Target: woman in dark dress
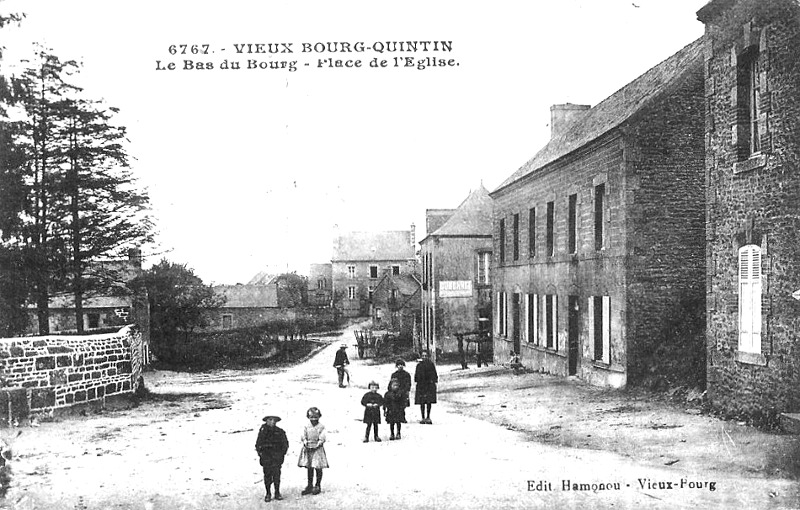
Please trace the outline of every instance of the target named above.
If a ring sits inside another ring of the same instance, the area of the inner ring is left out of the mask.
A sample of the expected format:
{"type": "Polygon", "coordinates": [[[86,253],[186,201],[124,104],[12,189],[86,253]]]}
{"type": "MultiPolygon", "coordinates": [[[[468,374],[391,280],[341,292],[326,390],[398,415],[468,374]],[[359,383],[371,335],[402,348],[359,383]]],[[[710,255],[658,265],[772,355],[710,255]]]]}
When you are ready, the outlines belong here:
{"type": "Polygon", "coordinates": [[[423,354],[423,359],[417,364],[415,372],[414,380],[416,384],[415,399],[415,404],[420,405],[422,419],[419,423],[428,424],[432,424],[430,417],[431,405],[437,402],[436,390],[436,386],[438,382],[438,376],[435,365],[430,359],[430,353],[426,350],[423,354]]]}

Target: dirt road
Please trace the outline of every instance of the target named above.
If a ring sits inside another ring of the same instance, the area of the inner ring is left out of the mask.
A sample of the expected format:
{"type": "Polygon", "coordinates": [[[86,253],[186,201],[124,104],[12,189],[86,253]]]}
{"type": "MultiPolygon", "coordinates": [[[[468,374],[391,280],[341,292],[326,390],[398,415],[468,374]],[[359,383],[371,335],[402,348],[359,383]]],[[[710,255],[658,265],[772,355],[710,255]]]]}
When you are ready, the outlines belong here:
{"type": "MultiPolygon", "coordinates": [[[[382,424],[383,443],[362,443],[364,428],[360,400],[370,379],[379,381],[382,393],[394,366],[368,364],[352,359],[353,386],[339,389],[332,363],[338,340],[304,363],[286,370],[224,371],[203,374],[147,373],[146,382],[154,396],[135,408],[111,410],[25,428],[15,442],[14,484],[6,499],[5,507],[23,509],[73,509],[428,508],[800,508],[800,491],[796,482],[778,477],[753,477],[740,472],[716,471],[704,465],[664,465],[638,461],[636,450],[624,455],[596,449],[576,448],[539,441],[522,431],[456,412],[466,404],[441,401],[432,408],[433,425],[418,424],[418,408],[410,407],[402,441],[388,441],[388,425],[382,424]],[[283,470],[284,501],[263,503],[262,476],[253,447],[262,415],[279,414],[291,444],[283,470]],[[301,496],[306,470],[296,467],[306,408],[318,406],[330,437],[326,448],[331,467],[325,471],[320,496],[301,496]]],[[[443,387],[453,372],[442,366],[443,387]]],[[[477,398],[481,385],[471,390],[477,398]]],[[[413,375],[414,362],[407,367],[413,375]]]]}

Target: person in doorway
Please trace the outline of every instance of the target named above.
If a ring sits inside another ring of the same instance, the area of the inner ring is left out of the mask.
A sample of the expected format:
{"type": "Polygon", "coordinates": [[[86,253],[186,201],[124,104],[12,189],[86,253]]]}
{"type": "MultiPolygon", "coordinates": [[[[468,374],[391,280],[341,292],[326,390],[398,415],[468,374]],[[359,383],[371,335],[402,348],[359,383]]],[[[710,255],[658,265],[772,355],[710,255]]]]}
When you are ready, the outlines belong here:
{"type": "Polygon", "coordinates": [[[342,388],[346,387],[344,383],[345,375],[349,386],[350,382],[350,376],[348,368],[347,368],[350,363],[346,351],[346,344],[343,343],[337,352],[336,352],[333,366],[337,369],[339,387],[342,388]]]}
{"type": "Polygon", "coordinates": [[[384,405],[383,397],[378,393],[379,385],[376,381],[371,381],[368,386],[369,391],[362,396],[361,404],[365,408],[364,413],[363,422],[367,424],[366,428],[364,442],[369,442],[370,429],[374,427],[374,441],[381,442],[379,435],[379,425],[381,422],[381,417],[380,408],[384,405]]]}
{"type": "Polygon", "coordinates": [[[274,486],[274,500],[283,500],[280,490],[281,476],[281,468],[289,445],[285,432],[275,424],[282,419],[274,414],[263,417],[264,424],[260,428],[255,446],[263,470],[266,493],[263,501],[268,502],[273,498],[270,486],[274,486]]]}
{"type": "Polygon", "coordinates": [[[317,407],[312,407],[308,409],[307,414],[310,424],[306,425],[301,436],[302,448],[298,462],[298,467],[305,467],[307,470],[307,478],[308,482],[306,487],[301,493],[302,495],[315,494],[321,493],[321,482],[323,474],[323,469],[329,467],[324,446],[326,439],[326,434],[324,425],[320,423],[321,413],[317,407]],[[314,475],[316,472],[316,484],[314,484],[314,475]]]}
{"type": "Polygon", "coordinates": [[[390,426],[390,440],[399,440],[402,438],[401,433],[401,424],[406,423],[405,410],[407,406],[408,394],[402,391],[399,379],[392,379],[390,383],[389,389],[384,396],[385,419],[390,426]]]}
{"type": "Polygon", "coordinates": [[[391,375],[388,387],[391,388],[391,381],[396,379],[399,383],[399,390],[405,395],[405,407],[409,407],[410,403],[409,396],[412,384],[411,375],[405,369],[405,361],[401,359],[397,359],[395,363],[396,371],[391,375]]]}
{"type": "Polygon", "coordinates": [[[431,360],[429,351],[424,351],[422,360],[417,364],[415,372],[414,380],[416,384],[415,399],[415,404],[419,405],[422,419],[419,423],[426,424],[432,424],[430,417],[431,405],[437,402],[436,387],[438,380],[438,376],[435,365],[431,360]]]}

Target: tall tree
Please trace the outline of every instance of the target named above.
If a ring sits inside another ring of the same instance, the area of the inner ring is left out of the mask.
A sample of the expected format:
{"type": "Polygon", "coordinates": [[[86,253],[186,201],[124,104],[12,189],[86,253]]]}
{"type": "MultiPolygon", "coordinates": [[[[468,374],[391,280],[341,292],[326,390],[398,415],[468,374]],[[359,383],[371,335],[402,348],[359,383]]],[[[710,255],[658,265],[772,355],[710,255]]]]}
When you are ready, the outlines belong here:
{"type": "Polygon", "coordinates": [[[83,332],[83,292],[111,286],[115,283],[108,273],[90,270],[89,261],[108,256],[120,257],[130,248],[152,240],[152,222],[146,212],[149,200],[147,194],[137,189],[135,180],[128,170],[127,156],[123,143],[125,139],[125,128],[110,123],[113,114],[118,111],[113,108],[105,109],[96,101],[68,99],[59,108],[65,115],[65,132],[68,142],[68,164],[64,184],[64,219],[69,236],[71,258],[69,283],[74,297],[78,332],[83,332]]]}
{"type": "Polygon", "coordinates": [[[201,278],[194,274],[193,270],[184,264],[179,264],[164,259],[146,271],[137,283],[146,287],[150,304],[151,324],[151,344],[155,355],[165,360],[174,361],[175,343],[180,339],[186,340],[192,331],[207,324],[206,313],[209,309],[218,308],[224,304],[225,298],[216,294],[210,286],[204,284],[201,278]]]}
{"type": "Polygon", "coordinates": [[[26,220],[19,235],[20,241],[25,246],[27,267],[31,270],[33,293],[37,308],[39,334],[49,334],[49,300],[52,289],[60,284],[67,268],[68,246],[64,224],[59,215],[58,201],[64,199],[59,193],[63,187],[68,146],[63,136],[64,117],[63,102],[67,95],[80,90],[66,81],[78,68],[74,61],[63,62],[48,50],[37,46],[36,58],[17,80],[13,81],[13,90],[23,108],[24,117],[20,124],[16,144],[23,152],[26,185],[28,189],[27,200],[23,217],[26,220]]]}

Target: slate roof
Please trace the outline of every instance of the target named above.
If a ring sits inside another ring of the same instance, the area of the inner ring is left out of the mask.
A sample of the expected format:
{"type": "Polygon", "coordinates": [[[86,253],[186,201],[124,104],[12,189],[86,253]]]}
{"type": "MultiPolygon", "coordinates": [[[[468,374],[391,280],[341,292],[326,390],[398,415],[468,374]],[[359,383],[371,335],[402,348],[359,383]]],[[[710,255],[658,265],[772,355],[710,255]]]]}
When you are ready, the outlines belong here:
{"type": "Polygon", "coordinates": [[[246,285],[267,285],[274,282],[272,281],[278,276],[274,274],[267,271],[261,271],[254,276],[246,285]]]}
{"type": "Polygon", "coordinates": [[[222,308],[272,308],[278,306],[277,299],[277,287],[274,285],[221,285],[212,287],[215,293],[226,297],[226,301],[222,308]]]}
{"type": "Polygon", "coordinates": [[[659,98],[670,93],[682,84],[687,77],[702,66],[702,36],[675,54],[646,72],[592,108],[568,125],[562,134],[553,138],[531,159],[504,181],[493,193],[498,191],[566,155],[578,149],[631,119],[659,98]]]}
{"type": "Polygon", "coordinates": [[[415,248],[411,243],[411,231],[383,231],[379,232],[350,232],[334,238],[332,261],[371,261],[408,260],[414,257],[415,248]]]}
{"type": "Polygon", "coordinates": [[[486,188],[481,184],[476,190],[472,191],[469,195],[459,206],[451,217],[439,228],[429,236],[448,236],[452,237],[482,235],[490,236],[492,232],[492,213],[493,203],[486,188]]]}

